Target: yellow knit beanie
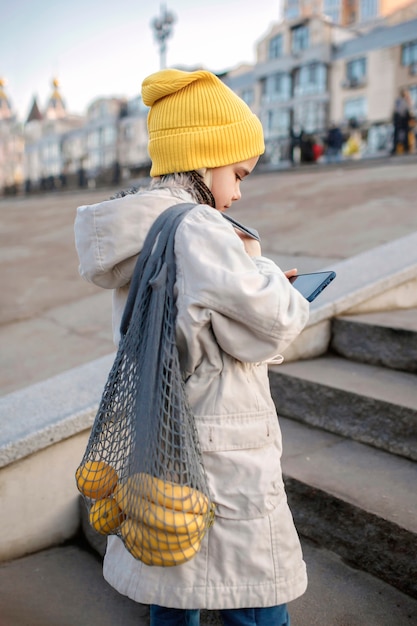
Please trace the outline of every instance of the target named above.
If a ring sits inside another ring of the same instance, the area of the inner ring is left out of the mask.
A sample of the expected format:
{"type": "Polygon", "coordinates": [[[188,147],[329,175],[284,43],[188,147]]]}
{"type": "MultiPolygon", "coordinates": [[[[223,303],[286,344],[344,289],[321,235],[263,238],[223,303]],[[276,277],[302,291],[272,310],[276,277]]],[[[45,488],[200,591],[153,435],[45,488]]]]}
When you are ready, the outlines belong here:
{"type": "Polygon", "coordinates": [[[151,107],[148,115],[149,153],[152,162],[151,177],[171,173],[218,167],[243,161],[262,154],[265,150],[262,126],[259,120],[242,99],[213,74],[204,70],[189,72],[172,69],[166,69],[150,75],[142,84],[142,99],[145,105],[151,107]]]}

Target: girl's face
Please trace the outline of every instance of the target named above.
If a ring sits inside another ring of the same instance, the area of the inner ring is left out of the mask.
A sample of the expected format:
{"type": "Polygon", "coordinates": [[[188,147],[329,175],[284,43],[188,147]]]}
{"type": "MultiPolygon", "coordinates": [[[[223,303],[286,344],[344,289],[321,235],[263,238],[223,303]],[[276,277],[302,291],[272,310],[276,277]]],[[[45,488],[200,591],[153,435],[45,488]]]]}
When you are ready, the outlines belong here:
{"type": "Polygon", "coordinates": [[[214,197],[216,209],[222,212],[226,211],[233,203],[241,198],[240,185],[241,181],[251,173],[256,165],[259,157],[255,157],[238,163],[210,169],[211,179],[211,184],[210,189],[214,197]]]}

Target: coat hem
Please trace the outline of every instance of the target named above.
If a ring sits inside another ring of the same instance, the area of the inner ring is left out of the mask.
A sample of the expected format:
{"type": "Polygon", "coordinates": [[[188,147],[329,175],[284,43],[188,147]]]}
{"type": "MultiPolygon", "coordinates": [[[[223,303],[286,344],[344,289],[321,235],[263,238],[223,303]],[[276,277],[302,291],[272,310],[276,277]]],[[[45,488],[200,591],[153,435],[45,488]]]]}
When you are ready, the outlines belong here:
{"type": "Polygon", "coordinates": [[[193,586],[188,588],[180,587],[176,588],[170,585],[168,589],[155,590],[141,588],[140,580],[131,581],[127,584],[123,584],[119,577],[108,575],[104,572],[104,579],[119,593],[138,603],[147,605],[156,604],[169,608],[217,610],[244,608],[264,608],[291,602],[305,593],[307,586],[307,577],[304,565],[298,575],[289,582],[285,581],[283,585],[267,583],[262,583],[256,586],[251,583],[232,586],[213,586],[208,589],[205,585],[198,587],[193,586]]]}

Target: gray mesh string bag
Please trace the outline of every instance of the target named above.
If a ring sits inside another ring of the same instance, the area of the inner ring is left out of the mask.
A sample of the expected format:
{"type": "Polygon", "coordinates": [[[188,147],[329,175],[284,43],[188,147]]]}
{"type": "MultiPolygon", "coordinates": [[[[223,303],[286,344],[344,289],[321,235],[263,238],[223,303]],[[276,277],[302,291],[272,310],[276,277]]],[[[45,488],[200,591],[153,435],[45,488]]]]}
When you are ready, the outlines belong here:
{"type": "Polygon", "coordinates": [[[199,551],[203,537],[214,520],[214,506],[211,500],[198,439],[194,418],[187,401],[179,360],[175,331],[176,309],[174,294],[175,275],[174,238],[179,221],[196,205],[180,204],[166,210],[156,219],[147,236],[135,268],[121,325],[121,339],[116,357],[107,380],[84,456],[76,472],[77,486],[88,506],[90,524],[100,534],[117,534],[133,556],[148,565],[173,566],[186,562],[199,551]]]}

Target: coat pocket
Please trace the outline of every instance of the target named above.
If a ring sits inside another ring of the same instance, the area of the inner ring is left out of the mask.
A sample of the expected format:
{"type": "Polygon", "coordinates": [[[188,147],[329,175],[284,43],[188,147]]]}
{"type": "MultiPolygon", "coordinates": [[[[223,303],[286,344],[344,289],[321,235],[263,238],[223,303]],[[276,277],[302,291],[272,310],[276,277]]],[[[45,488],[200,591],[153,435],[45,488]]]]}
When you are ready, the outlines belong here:
{"type": "Polygon", "coordinates": [[[283,485],[280,462],[281,450],[281,439],[276,419],[269,415],[245,417],[239,415],[220,418],[205,418],[197,420],[197,426],[211,493],[216,506],[216,515],[224,518],[245,520],[265,517],[273,511],[285,495],[283,485]]]}

